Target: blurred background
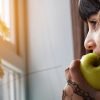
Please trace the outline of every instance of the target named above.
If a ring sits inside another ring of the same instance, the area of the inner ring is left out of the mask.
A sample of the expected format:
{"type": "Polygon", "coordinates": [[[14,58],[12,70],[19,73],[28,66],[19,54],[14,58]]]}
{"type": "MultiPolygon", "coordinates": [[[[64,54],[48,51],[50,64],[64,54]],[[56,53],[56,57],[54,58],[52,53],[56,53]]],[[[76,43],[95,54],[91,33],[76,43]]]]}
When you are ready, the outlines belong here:
{"type": "Polygon", "coordinates": [[[65,70],[73,59],[80,58],[82,54],[86,52],[83,46],[83,42],[86,34],[87,29],[86,25],[82,22],[78,14],[78,0],[0,0],[0,55],[0,70],[5,73],[4,74],[0,72],[2,77],[0,79],[0,100],[61,100],[62,92],[63,89],[66,83],[65,75],[64,72],[65,70]],[[85,35],[80,35],[83,34],[85,35]]]}

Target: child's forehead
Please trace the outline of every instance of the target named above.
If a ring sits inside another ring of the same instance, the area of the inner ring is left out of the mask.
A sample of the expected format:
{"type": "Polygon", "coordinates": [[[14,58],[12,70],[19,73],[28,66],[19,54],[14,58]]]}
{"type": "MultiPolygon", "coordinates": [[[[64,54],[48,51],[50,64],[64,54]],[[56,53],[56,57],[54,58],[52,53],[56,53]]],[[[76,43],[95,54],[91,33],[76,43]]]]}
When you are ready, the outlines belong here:
{"type": "Polygon", "coordinates": [[[88,20],[100,20],[100,10],[98,13],[90,16],[88,20]]]}

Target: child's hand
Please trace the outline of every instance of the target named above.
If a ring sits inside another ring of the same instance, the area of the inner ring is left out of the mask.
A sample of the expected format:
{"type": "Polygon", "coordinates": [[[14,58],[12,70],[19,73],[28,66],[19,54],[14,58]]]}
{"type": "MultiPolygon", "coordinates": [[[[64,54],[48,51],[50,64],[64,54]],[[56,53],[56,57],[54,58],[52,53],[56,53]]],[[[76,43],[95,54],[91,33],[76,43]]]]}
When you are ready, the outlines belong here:
{"type": "MultiPolygon", "coordinates": [[[[76,100],[100,100],[100,92],[95,90],[87,84],[87,83],[83,77],[80,71],[80,60],[75,60],[73,61],[72,61],[68,68],[65,70],[65,75],[68,82],[68,85],[65,85],[63,92],[62,100],[71,100],[69,99],[76,100]]],[[[99,79],[98,81],[100,81],[99,79]]]]}

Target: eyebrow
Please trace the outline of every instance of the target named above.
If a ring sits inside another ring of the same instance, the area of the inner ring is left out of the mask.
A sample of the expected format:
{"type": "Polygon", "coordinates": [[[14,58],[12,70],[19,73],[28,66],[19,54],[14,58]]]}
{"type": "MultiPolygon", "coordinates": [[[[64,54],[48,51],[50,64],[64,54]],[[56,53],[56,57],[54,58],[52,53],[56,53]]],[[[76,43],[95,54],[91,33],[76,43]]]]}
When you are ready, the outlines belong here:
{"type": "Polygon", "coordinates": [[[94,16],[90,17],[86,20],[91,21],[96,21],[97,18],[94,16]]]}

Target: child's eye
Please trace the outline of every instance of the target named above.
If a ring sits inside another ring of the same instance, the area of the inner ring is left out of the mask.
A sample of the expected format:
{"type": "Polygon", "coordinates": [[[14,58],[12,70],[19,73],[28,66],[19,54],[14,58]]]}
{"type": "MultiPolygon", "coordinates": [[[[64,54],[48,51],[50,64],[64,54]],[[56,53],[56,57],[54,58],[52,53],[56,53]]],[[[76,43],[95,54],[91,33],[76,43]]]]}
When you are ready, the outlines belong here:
{"type": "Polygon", "coordinates": [[[96,26],[97,22],[95,21],[90,21],[90,23],[92,26],[96,26]]]}
{"type": "Polygon", "coordinates": [[[89,22],[92,29],[95,30],[96,30],[97,26],[97,21],[93,20],[90,20],[89,22]]]}

